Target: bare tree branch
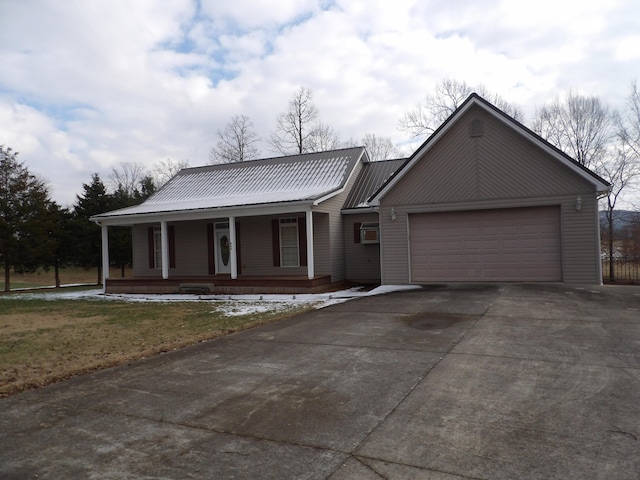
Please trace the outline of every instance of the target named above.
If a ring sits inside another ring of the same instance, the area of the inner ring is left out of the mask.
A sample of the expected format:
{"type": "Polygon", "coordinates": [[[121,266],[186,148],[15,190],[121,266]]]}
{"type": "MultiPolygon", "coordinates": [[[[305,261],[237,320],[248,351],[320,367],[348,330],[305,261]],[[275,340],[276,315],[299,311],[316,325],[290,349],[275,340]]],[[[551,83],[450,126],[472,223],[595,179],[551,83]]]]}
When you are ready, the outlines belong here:
{"type": "Polygon", "coordinates": [[[155,164],[151,170],[151,176],[157,189],[161,187],[182,169],[190,166],[188,161],[184,160],[180,161],[175,161],[169,158],[165,160],[162,160],[155,164]]]}
{"type": "MultiPolygon", "coordinates": [[[[283,155],[308,153],[315,151],[317,141],[313,138],[318,135],[318,123],[319,113],[313,101],[311,89],[301,86],[294,93],[290,101],[288,110],[277,116],[276,123],[276,130],[271,136],[269,143],[274,151],[283,155]]],[[[329,133],[325,129],[324,134],[329,133]]]]}
{"type": "Polygon", "coordinates": [[[389,137],[385,137],[370,133],[366,133],[362,139],[362,143],[366,148],[370,158],[373,161],[385,160],[400,157],[402,154],[389,137]]]}
{"type": "Polygon", "coordinates": [[[259,140],[259,138],[253,129],[253,124],[248,116],[244,115],[234,115],[226,125],[223,131],[218,130],[217,133],[219,139],[215,147],[210,150],[209,157],[210,163],[230,163],[256,159],[259,155],[258,149],[255,145],[259,140]]]}
{"type": "Polygon", "coordinates": [[[399,124],[399,129],[415,137],[432,134],[471,94],[475,92],[518,121],[523,122],[523,115],[520,108],[504,99],[496,93],[489,92],[487,88],[481,84],[473,87],[464,82],[446,78],[437,85],[433,94],[428,94],[423,103],[419,103],[411,110],[405,113],[399,124]]]}
{"type": "Polygon", "coordinates": [[[134,197],[138,191],[138,186],[140,185],[146,174],[146,169],[143,164],[136,162],[124,162],[113,168],[111,174],[109,177],[109,185],[114,192],[119,190],[123,193],[131,197],[134,197]]]}
{"type": "Polygon", "coordinates": [[[603,104],[599,98],[582,96],[570,91],[564,100],[557,98],[549,104],[543,106],[536,111],[532,129],[543,138],[556,146],[575,159],[581,164],[589,168],[603,161],[613,136],[613,117],[607,106],[603,104]]]}

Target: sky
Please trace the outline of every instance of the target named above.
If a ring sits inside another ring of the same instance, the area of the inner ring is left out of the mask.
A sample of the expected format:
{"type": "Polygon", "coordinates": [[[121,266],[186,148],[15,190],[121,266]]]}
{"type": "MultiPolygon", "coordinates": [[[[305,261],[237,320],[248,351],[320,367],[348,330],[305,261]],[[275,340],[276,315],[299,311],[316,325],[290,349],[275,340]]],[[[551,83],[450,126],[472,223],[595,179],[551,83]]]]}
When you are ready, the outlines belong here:
{"type": "Polygon", "coordinates": [[[48,182],[51,197],[63,206],[71,206],[95,172],[106,182],[112,170],[124,162],[140,163],[148,168],[168,159],[196,166],[209,163],[208,154],[217,141],[217,134],[235,114],[248,115],[261,141],[258,145],[263,157],[275,156],[266,141],[275,129],[276,116],[285,110],[292,95],[301,85],[310,88],[322,121],[332,126],[344,141],[361,139],[367,132],[388,137],[408,155],[417,144],[397,127],[401,118],[446,78],[482,85],[523,109],[526,125],[538,107],[570,91],[599,97],[612,108],[623,108],[632,81],[640,78],[640,3],[636,0],[538,0],[530,3],[513,0],[271,0],[0,0],[0,144],[19,152],[18,159],[48,182]]]}

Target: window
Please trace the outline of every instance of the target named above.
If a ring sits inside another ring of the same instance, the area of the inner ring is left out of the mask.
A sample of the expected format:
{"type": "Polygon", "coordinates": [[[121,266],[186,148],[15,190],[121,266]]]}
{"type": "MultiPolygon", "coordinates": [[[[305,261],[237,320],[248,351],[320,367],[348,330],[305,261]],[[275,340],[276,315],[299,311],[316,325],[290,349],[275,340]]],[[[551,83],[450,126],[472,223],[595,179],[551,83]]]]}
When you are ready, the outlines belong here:
{"type": "Polygon", "coordinates": [[[281,267],[299,267],[298,227],[297,218],[282,218],[280,221],[280,251],[281,267]]]}
{"type": "MultiPolygon", "coordinates": [[[[161,230],[160,226],[148,227],[148,242],[149,264],[149,269],[162,269],[162,251],[161,230]]],[[[175,236],[175,230],[174,226],[169,226],[167,227],[169,254],[169,268],[176,268],[175,236]]]]}
{"type": "Polygon", "coordinates": [[[161,227],[153,227],[153,239],[154,247],[153,251],[154,261],[154,265],[156,269],[162,269],[162,259],[161,236],[161,227]]]}
{"type": "Polygon", "coordinates": [[[370,222],[366,223],[362,223],[360,227],[360,243],[366,244],[369,243],[379,243],[379,223],[370,222]]]}

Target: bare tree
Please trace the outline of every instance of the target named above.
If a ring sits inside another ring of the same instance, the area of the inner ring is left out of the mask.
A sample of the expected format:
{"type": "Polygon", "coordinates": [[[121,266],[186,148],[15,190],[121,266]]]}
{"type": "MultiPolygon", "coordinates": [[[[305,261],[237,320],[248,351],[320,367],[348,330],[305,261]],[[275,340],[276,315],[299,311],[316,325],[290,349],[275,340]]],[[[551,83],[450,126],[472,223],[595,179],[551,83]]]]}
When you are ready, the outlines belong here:
{"type": "Polygon", "coordinates": [[[398,148],[396,148],[390,137],[385,137],[370,133],[366,133],[361,142],[366,148],[371,160],[374,161],[396,158],[400,157],[402,154],[398,148]]]}
{"type": "Polygon", "coordinates": [[[599,98],[583,96],[570,91],[564,100],[557,98],[552,102],[537,109],[532,127],[533,131],[571,156],[581,164],[589,168],[597,164],[601,164],[608,152],[613,136],[613,116],[609,109],[599,98]]]}
{"type": "Polygon", "coordinates": [[[564,101],[557,99],[537,110],[533,126],[534,131],[586,167],[592,169],[611,184],[611,189],[602,200],[606,218],[606,231],[603,235],[608,241],[607,253],[609,260],[609,280],[615,281],[614,260],[615,256],[614,241],[614,211],[623,194],[632,187],[640,175],[639,159],[633,145],[633,117],[640,118],[633,111],[639,105],[633,101],[637,96],[637,89],[632,88],[627,109],[621,114],[612,111],[596,97],[588,97],[569,92],[564,101]]]}
{"type": "Polygon", "coordinates": [[[190,166],[188,161],[184,160],[180,161],[175,161],[169,158],[165,160],[161,160],[152,167],[151,172],[151,177],[152,177],[156,188],[160,188],[182,169],[190,166]]]}
{"type": "Polygon", "coordinates": [[[288,110],[277,116],[276,123],[276,131],[272,134],[269,142],[274,151],[284,155],[293,154],[300,154],[315,151],[315,141],[314,137],[317,136],[317,130],[319,113],[313,101],[311,88],[300,86],[294,93],[290,101],[288,110]]]}
{"type": "Polygon", "coordinates": [[[313,131],[308,143],[309,147],[308,151],[315,152],[331,150],[336,149],[341,147],[341,142],[338,133],[331,126],[318,121],[313,131]]]}
{"type": "Polygon", "coordinates": [[[630,150],[636,158],[640,158],[640,92],[635,80],[631,85],[629,96],[627,100],[626,107],[621,114],[615,117],[615,125],[616,133],[623,143],[624,147],[630,150]]]}
{"type": "Polygon", "coordinates": [[[259,140],[259,138],[253,129],[253,124],[248,116],[244,115],[234,115],[222,131],[218,129],[217,134],[219,139],[215,147],[212,148],[209,154],[209,159],[210,163],[230,163],[239,162],[256,159],[259,155],[258,149],[255,145],[259,140]]]}
{"type": "Polygon", "coordinates": [[[428,94],[423,102],[418,104],[411,110],[405,113],[399,124],[399,129],[410,134],[414,137],[431,134],[474,92],[481,96],[518,121],[523,122],[523,114],[519,107],[509,102],[496,93],[492,93],[482,84],[471,86],[466,83],[447,78],[443,80],[437,85],[433,94],[428,94]]]}
{"type": "Polygon", "coordinates": [[[109,185],[113,191],[120,191],[130,197],[134,197],[139,193],[138,189],[141,184],[147,175],[145,167],[141,163],[133,162],[124,162],[119,164],[119,166],[112,168],[112,172],[109,178],[109,185]]]}

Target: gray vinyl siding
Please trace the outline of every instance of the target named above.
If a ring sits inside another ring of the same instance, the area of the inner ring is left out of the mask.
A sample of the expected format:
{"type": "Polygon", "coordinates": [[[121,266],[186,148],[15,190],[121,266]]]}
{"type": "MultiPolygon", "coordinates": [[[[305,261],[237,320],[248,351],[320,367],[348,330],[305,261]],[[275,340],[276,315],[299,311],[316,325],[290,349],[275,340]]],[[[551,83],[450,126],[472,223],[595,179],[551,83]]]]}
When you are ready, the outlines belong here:
{"type": "Polygon", "coordinates": [[[345,255],[344,232],[344,225],[341,210],[362,168],[362,163],[358,162],[343,191],[314,208],[314,212],[319,212],[328,214],[329,231],[329,253],[331,273],[331,278],[333,282],[344,281],[347,277],[345,255]]]}
{"type": "Polygon", "coordinates": [[[240,219],[241,223],[241,249],[242,275],[307,275],[307,266],[295,267],[281,267],[273,265],[272,228],[272,219],[288,217],[299,217],[305,215],[302,213],[294,213],[275,217],[244,217],[240,219]]]}
{"type": "MultiPolygon", "coordinates": [[[[240,270],[242,275],[307,275],[307,267],[274,267],[273,262],[272,235],[272,219],[291,216],[300,217],[305,213],[299,212],[288,215],[257,217],[240,217],[235,219],[239,224],[240,250],[240,270]]],[[[225,218],[206,221],[180,222],[170,223],[175,229],[176,267],[169,270],[169,276],[208,276],[208,251],[207,224],[229,221],[225,218]]],[[[314,266],[316,275],[329,275],[331,271],[328,238],[329,240],[329,215],[314,212],[314,236],[315,258],[314,266]]],[[[148,228],[159,224],[145,224],[133,226],[133,240],[134,276],[161,276],[161,269],[149,269],[148,228]]]]}
{"type": "Polygon", "coordinates": [[[599,266],[599,236],[597,218],[597,203],[595,187],[535,145],[481,110],[474,108],[458,121],[413,167],[381,200],[380,213],[382,248],[382,284],[405,284],[410,282],[408,213],[557,205],[561,207],[561,234],[562,280],[567,283],[597,284],[601,282],[599,266]],[[476,118],[483,122],[484,131],[481,137],[469,137],[469,122],[476,118]],[[583,208],[576,212],[576,201],[580,196],[583,208]],[[390,208],[395,210],[397,220],[391,221],[390,208]]]}
{"type": "Polygon", "coordinates": [[[344,225],[344,237],[346,268],[346,279],[353,282],[362,283],[379,283],[381,278],[380,275],[380,244],[368,244],[356,243],[354,240],[354,224],[366,222],[378,222],[378,214],[374,212],[370,213],[344,215],[343,221],[344,225]]]}
{"type": "MultiPolygon", "coordinates": [[[[207,224],[212,222],[198,221],[169,223],[168,225],[174,227],[175,235],[175,245],[176,267],[169,269],[169,276],[201,276],[208,275],[208,259],[207,224]]],[[[155,276],[160,277],[162,273],[160,268],[149,269],[148,234],[148,228],[160,225],[158,224],[144,224],[133,226],[133,267],[135,276],[155,276]]],[[[221,219],[217,221],[226,221],[226,219],[221,219]]]]}
{"type": "Polygon", "coordinates": [[[568,192],[583,193],[593,193],[593,187],[555,159],[543,152],[531,142],[502,124],[492,116],[477,108],[471,110],[455,125],[438,142],[384,198],[385,203],[403,205],[454,202],[466,202],[502,198],[513,199],[554,195],[563,195],[568,192]],[[485,133],[480,137],[469,137],[468,126],[472,119],[482,120],[485,133]]]}
{"type": "Polygon", "coordinates": [[[313,212],[314,244],[314,267],[315,275],[331,275],[331,255],[330,232],[330,218],[329,214],[319,213],[313,212]]]}

